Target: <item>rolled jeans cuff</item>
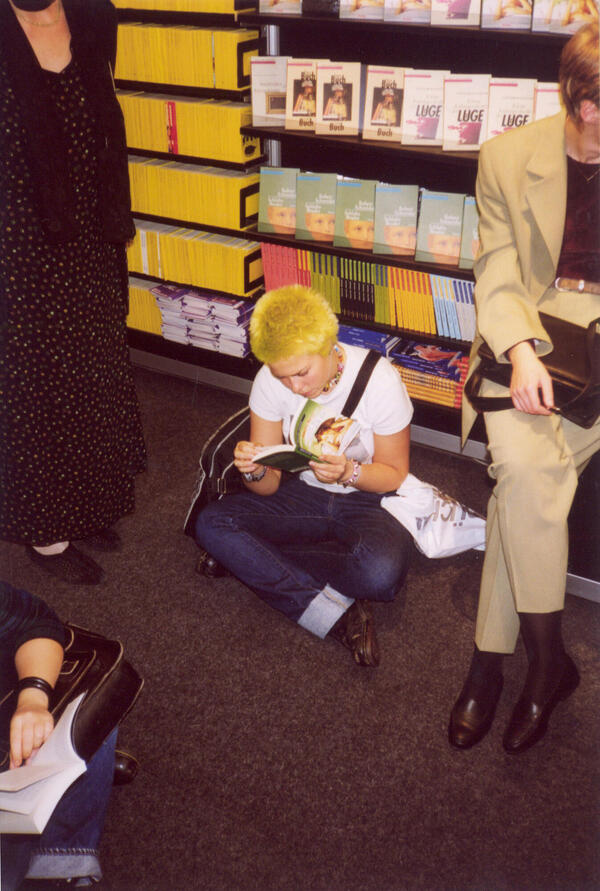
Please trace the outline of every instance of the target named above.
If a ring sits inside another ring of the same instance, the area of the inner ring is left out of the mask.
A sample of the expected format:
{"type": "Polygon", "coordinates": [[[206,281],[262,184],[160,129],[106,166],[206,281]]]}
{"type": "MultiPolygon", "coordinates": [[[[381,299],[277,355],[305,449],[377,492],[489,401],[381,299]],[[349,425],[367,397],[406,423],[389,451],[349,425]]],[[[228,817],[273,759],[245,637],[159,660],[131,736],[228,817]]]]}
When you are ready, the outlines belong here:
{"type": "Polygon", "coordinates": [[[313,599],[298,621],[299,625],[320,638],[324,638],[339,619],[355,600],[340,593],[327,584],[313,599]]]}
{"type": "Polygon", "coordinates": [[[26,878],[31,879],[71,879],[87,877],[95,881],[100,881],[102,874],[97,851],[82,849],[66,849],[54,850],[49,849],[45,850],[37,850],[31,858],[26,878]]]}

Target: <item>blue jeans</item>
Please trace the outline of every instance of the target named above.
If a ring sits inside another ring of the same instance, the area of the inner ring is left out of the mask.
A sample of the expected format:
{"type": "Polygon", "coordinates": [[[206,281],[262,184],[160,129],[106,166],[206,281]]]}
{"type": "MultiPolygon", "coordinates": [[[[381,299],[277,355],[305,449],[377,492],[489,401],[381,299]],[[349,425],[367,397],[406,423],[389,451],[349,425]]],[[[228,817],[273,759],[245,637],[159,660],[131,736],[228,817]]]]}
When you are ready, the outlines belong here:
{"type": "Polygon", "coordinates": [[[268,496],[259,496],[248,491],[226,497],[207,506],[198,517],[195,533],[197,543],[253,590],[267,603],[318,636],[323,638],[355,599],[391,601],[406,576],[413,541],[405,528],[380,506],[381,494],[356,491],[349,494],[335,494],[309,485],[294,477],[283,482],[277,492],[268,496]]]}

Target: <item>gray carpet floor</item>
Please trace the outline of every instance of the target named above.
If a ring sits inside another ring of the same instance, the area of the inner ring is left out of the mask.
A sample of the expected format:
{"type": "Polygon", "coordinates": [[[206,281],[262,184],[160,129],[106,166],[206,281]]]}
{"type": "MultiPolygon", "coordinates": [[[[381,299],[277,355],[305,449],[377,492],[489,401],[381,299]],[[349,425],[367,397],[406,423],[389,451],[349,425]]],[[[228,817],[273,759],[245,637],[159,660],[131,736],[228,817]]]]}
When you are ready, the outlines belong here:
{"type": "MultiPolygon", "coordinates": [[[[124,551],[100,558],[107,575],[101,586],[72,588],[44,577],[17,545],[0,544],[3,577],[45,597],[65,619],[122,639],[128,656],[147,681],[140,700],[121,728],[120,745],[140,758],[140,773],[133,785],[114,789],[101,850],[106,879],[113,891],[167,891],[171,889],[326,889],[346,891],[485,889],[596,889],[600,887],[598,784],[600,607],[590,601],[568,596],[564,621],[565,639],[583,675],[575,695],[557,708],[545,740],[522,756],[507,756],[500,738],[522,684],[526,661],[521,645],[505,665],[505,687],[493,728],[482,743],[467,753],[447,745],[447,716],[461,685],[470,657],[482,556],[474,551],[442,560],[429,560],[415,553],[407,584],[393,604],[375,607],[383,661],[376,671],[355,667],[347,651],[330,639],[320,642],[270,609],[234,578],[209,581],[195,573],[196,547],[181,533],[202,443],[215,426],[246,401],[242,396],[139,370],[136,375],[149,452],[149,469],[138,481],[136,512],[118,522],[124,551]]],[[[482,512],[490,491],[483,465],[422,447],[412,448],[412,471],[482,512]]]]}

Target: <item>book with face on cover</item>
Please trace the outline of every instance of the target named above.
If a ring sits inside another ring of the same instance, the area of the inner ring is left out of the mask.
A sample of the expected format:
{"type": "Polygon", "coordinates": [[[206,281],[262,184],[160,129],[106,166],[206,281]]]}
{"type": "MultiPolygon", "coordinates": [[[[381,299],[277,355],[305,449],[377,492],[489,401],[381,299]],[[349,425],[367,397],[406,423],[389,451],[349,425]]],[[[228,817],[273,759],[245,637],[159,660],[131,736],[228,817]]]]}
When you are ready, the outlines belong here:
{"type": "Polygon", "coordinates": [[[453,74],[444,79],[443,140],[443,150],[464,151],[476,151],[485,137],[487,130],[487,118],[490,75],[484,74],[463,75],[453,74]]]}
{"type": "Polygon", "coordinates": [[[315,133],[326,135],[358,135],[361,126],[362,76],[362,65],[358,62],[337,62],[321,61],[317,65],[315,133]]]}
{"type": "Polygon", "coordinates": [[[417,243],[415,257],[417,261],[457,266],[459,261],[464,203],[465,195],[461,193],[439,192],[422,189],[417,231],[417,243]]]}
{"type": "Polygon", "coordinates": [[[340,177],[337,182],[335,219],[334,244],[343,247],[348,247],[359,250],[371,251],[373,246],[374,230],[375,180],[352,179],[340,177]]]}
{"type": "Polygon", "coordinates": [[[384,0],[340,0],[339,18],[343,19],[376,20],[383,20],[384,14],[384,0]]]}
{"type": "Polygon", "coordinates": [[[251,78],[251,88],[252,120],[253,126],[284,126],[285,121],[287,78],[287,65],[290,57],[284,56],[255,56],[250,58],[251,78]]]}
{"type": "Polygon", "coordinates": [[[404,91],[401,128],[403,145],[442,145],[443,137],[443,122],[444,78],[451,73],[446,70],[406,70],[404,80],[404,91]]]}
{"type": "Polygon", "coordinates": [[[296,214],[296,237],[309,241],[332,242],[334,237],[337,178],[336,174],[330,173],[322,173],[300,172],[297,177],[296,214]]]}
{"type": "Polygon", "coordinates": [[[429,24],[431,19],[431,0],[384,0],[384,21],[388,22],[429,24]]]}
{"type": "Polygon", "coordinates": [[[260,176],[259,208],[258,219],[258,231],[270,233],[287,234],[291,235],[295,234],[296,222],[296,179],[299,172],[298,168],[260,167],[260,176]]]}
{"type": "Polygon", "coordinates": [[[287,67],[286,106],[285,129],[314,131],[316,111],[316,74],[318,62],[326,60],[308,59],[289,59],[287,67]]]}
{"type": "Polygon", "coordinates": [[[459,264],[459,268],[473,268],[474,260],[478,253],[479,249],[479,218],[475,198],[472,196],[466,195],[464,203],[459,264]]]}
{"type": "Polygon", "coordinates": [[[431,24],[441,26],[478,26],[480,23],[481,5],[481,0],[432,0],[431,13],[431,24]]]}
{"type": "Polygon", "coordinates": [[[414,257],[416,245],[416,235],[419,197],[419,187],[415,185],[391,185],[377,182],[375,193],[375,226],[373,252],[377,253],[401,255],[409,257],[414,257]]]}
{"type": "Polygon", "coordinates": [[[529,30],[531,26],[533,4],[533,0],[482,0],[481,17],[481,29],[518,29],[529,30]]]}
{"type": "Polygon", "coordinates": [[[367,68],[366,86],[363,119],[363,138],[401,142],[401,116],[403,100],[405,68],[399,68],[370,65],[367,68]]]}
{"type": "Polygon", "coordinates": [[[534,120],[536,120],[556,114],[561,110],[561,100],[559,84],[554,82],[540,82],[538,81],[535,86],[534,109],[534,120]]]}
{"type": "Polygon", "coordinates": [[[356,420],[342,416],[331,415],[331,406],[322,405],[308,398],[297,410],[290,423],[290,443],[264,447],[254,455],[254,462],[293,472],[309,469],[309,461],[318,461],[326,454],[343,453],[359,434],[360,426],[356,420]]]}
{"type": "Polygon", "coordinates": [[[489,88],[489,97],[488,120],[486,139],[490,139],[508,130],[526,125],[533,120],[534,98],[536,80],[527,78],[522,79],[496,78],[491,77],[489,88]]]}
{"type": "Polygon", "coordinates": [[[573,34],[584,25],[591,22],[598,22],[599,12],[599,0],[535,0],[532,15],[532,31],[547,31],[557,33],[573,34]]]}

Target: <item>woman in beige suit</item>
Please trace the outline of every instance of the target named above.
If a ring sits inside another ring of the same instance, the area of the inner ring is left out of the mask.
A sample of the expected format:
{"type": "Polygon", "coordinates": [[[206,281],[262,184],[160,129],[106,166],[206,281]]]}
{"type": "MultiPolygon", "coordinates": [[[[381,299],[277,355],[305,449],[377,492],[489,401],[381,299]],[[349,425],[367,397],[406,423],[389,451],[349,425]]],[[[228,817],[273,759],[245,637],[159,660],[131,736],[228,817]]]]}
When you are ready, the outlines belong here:
{"type": "MultiPolygon", "coordinates": [[[[488,539],[481,584],[473,657],[467,679],[450,715],[449,742],[466,749],[481,740],[491,726],[503,685],[502,656],[513,652],[520,630],[530,662],[525,684],[503,737],[505,751],[516,753],[531,747],[544,735],[553,708],[572,693],[580,680],[576,666],[564,650],[561,633],[567,565],[567,519],[580,472],[600,445],[600,421],[590,429],[581,428],[553,412],[553,384],[539,357],[553,348],[537,312],[541,311],[584,325],[600,315],[600,112],[597,23],[581,28],[563,48],[559,77],[565,112],[502,135],[482,146],[477,183],[481,248],[475,267],[478,332],[471,357],[484,337],[499,360],[513,363],[510,393],[515,409],[484,414],[492,462],[489,471],[496,484],[488,506],[488,539]]],[[[486,381],[482,395],[506,395],[506,389],[486,381]]],[[[467,436],[475,415],[469,405],[465,406],[463,434],[467,436]]]]}

